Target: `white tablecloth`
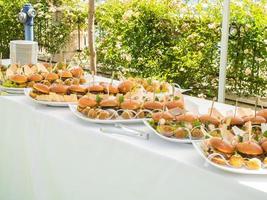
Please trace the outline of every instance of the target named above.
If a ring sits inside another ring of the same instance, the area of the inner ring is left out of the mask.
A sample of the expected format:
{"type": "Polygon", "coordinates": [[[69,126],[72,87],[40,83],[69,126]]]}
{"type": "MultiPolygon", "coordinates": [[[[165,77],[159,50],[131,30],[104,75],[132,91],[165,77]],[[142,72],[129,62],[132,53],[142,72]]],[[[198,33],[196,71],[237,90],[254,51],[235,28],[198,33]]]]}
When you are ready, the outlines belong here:
{"type": "MultiPolygon", "coordinates": [[[[91,124],[79,120],[66,108],[55,108],[38,105],[31,102],[23,96],[12,96],[8,97],[0,97],[0,200],[7,200],[132,200],[178,200],[212,199],[221,200],[239,199],[246,200],[267,199],[267,176],[240,175],[224,172],[209,166],[204,166],[204,161],[189,144],[176,144],[165,141],[152,133],[149,141],[126,136],[103,134],[98,129],[104,125],[91,124]]],[[[189,98],[195,102],[203,104],[202,109],[204,110],[211,104],[206,101],[194,98],[189,98]]],[[[220,104],[216,104],[217,108],[227,109],[230,107],[220,104]]],[[[148,130],[142,125],[136,125],[139,129],[148,130]]]]}

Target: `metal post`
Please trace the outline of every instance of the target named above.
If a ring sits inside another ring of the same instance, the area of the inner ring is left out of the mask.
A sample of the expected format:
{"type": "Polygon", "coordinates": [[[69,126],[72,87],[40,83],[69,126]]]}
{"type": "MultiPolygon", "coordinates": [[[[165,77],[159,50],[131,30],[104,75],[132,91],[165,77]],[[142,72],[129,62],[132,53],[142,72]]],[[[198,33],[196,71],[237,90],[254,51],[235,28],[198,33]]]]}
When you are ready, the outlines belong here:
{"type": "Polygon", "coordinates": [[[230,0],[224,0],[223,7],[223,13],[222,32],[221,41],[220,58],[220,62],[219,81],[218,100],[218,101],[223,103],[225,100],[225,88],[226,76],[227,60],[228,48],[229,28],[230,7],[230,0]]]}
{"type": "Polygon", "coordinates": [[[34,33],[33,28],[34,22],[34,18],[36,15],[35,11],[30,3],[28,3],[24,5],[23,8],[19,14],[19,18],[20,22],[24,24],[25,40],[33,41],[34,39],[34,33]]]}

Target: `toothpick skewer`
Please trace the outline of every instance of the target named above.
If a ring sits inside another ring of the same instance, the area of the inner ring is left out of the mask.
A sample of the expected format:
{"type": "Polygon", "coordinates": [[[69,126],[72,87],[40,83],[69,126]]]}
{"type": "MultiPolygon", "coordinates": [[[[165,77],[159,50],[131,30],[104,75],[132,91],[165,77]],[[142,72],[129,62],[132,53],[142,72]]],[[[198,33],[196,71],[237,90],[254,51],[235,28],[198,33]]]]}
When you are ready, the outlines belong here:
{"type": "Polygon", "coordinates": [[[257,109],[259,98],[257,96],[255,103],[254,111],[254,115],[256,118],[257,109]]]}
{"type": "Polygon", "coordinates": [[[210,112],[210,116],[211,116],[213,111],[214,105],[216,98],[213,98],[213,99],[210,112]]]}
{"type": "Polygon", "coordinates": [[[92,73],[93,85],[95,84],[95,74],[93,70],[92,73]]]}
{"type": "Polygon", "coordinates": [[[236,100],[234,113],[234,117],[236,117],[237,112],[238,100],[237,98],[236,100]]]}

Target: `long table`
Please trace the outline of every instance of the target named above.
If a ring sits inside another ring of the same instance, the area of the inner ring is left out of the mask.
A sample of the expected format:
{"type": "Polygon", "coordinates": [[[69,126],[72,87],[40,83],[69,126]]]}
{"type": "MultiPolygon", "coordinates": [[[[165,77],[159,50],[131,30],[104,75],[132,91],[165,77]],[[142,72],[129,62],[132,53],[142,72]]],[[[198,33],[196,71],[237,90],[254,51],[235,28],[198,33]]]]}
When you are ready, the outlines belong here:
{"type": "MultiPolygon", "coordinates": [[[[267,198],[267,176],[241,175],[224,172],[206,164],[190,144],[177,144],[166,141],[151,133],[150,140],[144,140],[132,137],[114,134],[105,134],[100,132],[99,127],[113,128],[112,126],[87,123],[78,119],[66,108],[57,108],[38,105],[23,96],[6,96],[0,98],[0,200],[104,200],[108,199],[115,200],[160,200],[164,199],[173,200],[179,199],[183,200],[208,199],[225,200],[236,199],[249,200],[253,199],[258,200],[267,198]]],[[[202,106],[201,109],[204,113],[210,105],[209,101],[187,96],[184,98],[202,106]]],[[[215,107],[221,110],[228,110],[232,106],[216,103],[215,107]]],[[[144,131],[149,131],[144,125],[135,123],[134,127],[144,131]]]]}

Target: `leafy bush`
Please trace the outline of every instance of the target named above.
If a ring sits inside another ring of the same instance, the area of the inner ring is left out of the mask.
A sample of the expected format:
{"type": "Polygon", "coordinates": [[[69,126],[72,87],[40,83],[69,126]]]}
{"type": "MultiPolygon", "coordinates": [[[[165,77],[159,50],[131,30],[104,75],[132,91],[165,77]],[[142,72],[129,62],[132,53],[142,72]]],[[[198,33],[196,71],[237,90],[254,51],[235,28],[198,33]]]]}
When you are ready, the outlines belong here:
{"type": "Polygon", "coordinates": [[[70,34],[72,31],[77,29],[77,23],[84,25],[87,13],[86,11],[87,7],[82,4],[79,0],[56,0],[52,1],[42,0],[0,0],[0,48],[0,52],[2,52],[5,58],[9,56],[9,41],[17,39],[24,39],[24,32],[23,25],[17,20],[17,16],[23,5],[27,2],[32,3],[37,11],[37,15],[35,19],[35,38],[39,43],[39,45],[43,48],[49,53],[53,54],[58,52],[66,45],[70,38],[70,34]]]}
{"type": "MultiPolygon", "coordinates": [[[[97,21],[99,32],[98,43],[98,57],[100,69],[105,72],[116,71],[122,71],[127,75],[136,75],[146,77],[154,76],[155,77],[175,82],[186,88],[192,87],[195,94],[202,92],[208,96],[212,96],[216,95],[218,83],[219,63],[219,49],[221,33],[221,11],[222,7],[221,2],[212,3],[208,3],[204,0],[194,5],[186,4],[181,1],[169,0],[156,1],[154,0],[129,0],[131,1],[106,0],[108,1],[97,8],[97,21]]],[[[231,17],[231,32],[229,44],[229,64],[227,77],[228,91],[240,94],[258,94],[263,95],[266,93],[265,86],[267,82],[266,75],[266,58],[267,54],[266,39],[266,26],[267,22],[266,15],[266,0],[260,2],[232,0],[231,8],[232,12],[231,17]]]]}

